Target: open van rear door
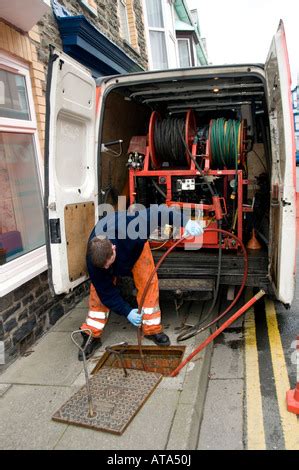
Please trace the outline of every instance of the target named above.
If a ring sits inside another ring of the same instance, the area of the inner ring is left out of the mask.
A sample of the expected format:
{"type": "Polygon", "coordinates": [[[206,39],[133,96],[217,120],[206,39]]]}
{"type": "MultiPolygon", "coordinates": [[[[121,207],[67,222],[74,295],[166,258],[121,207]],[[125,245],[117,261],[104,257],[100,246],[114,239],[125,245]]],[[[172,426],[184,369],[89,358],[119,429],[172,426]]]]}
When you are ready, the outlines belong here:
{"type": "Polygon", "coordinates": [[[45,216],[49,273],[49,280],[52,291],[56,294],[68,292],[86,279],[88,275],[85,262],[87,240],[97,220],[97,142],[95,131],[96,86],[95,81],[88,70],[65,54],[55,50],[51,54],[48,72],[45,165],[45,216]]]}
{"type": "Polygon", "coordinates": [[[271,237],[270,248],[270,275],[278,299],[285,304],[291,304],[294,295],[295,281],[296,233],[296,205],[295,150],[295,143],[291,93],[291,78],[285,34],[283,22],[281,20],[278,30],[273,39],[265,67],[268,95],[268,108],[269,112],[272,154],[271,201],[270,233],[271,237]]]}

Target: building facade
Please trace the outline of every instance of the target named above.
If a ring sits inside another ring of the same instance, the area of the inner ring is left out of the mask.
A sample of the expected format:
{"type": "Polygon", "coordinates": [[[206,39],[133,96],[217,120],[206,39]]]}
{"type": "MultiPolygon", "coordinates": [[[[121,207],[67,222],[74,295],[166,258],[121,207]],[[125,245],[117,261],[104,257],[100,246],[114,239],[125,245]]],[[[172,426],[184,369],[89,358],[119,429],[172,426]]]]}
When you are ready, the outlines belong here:
{"type": "Polygon", "coordinates": [[[201,37],[198,14],[197,10],[189,10],[186,0],[143,0],[146,34],[148,46],[149,60],[149,68],[153,70],[180,68],[207,65],[208,61],[205,39],[201,37]]]}
{"type": "Polygon", "coordinates": [[[140,71],[147,68],[146,43],[141,2],[132,0],[30,0],[25,10],[23,0],[2,0],[0,6],[0,371],[38,339],[41,335],[88,293],[88,283],[83,284],[67,295],[52,297],[48,283],[43,212],[43,162],[45,135],[45,119],[46,109],[45,98],[47,71],[50,44],[61,49],[92,70],[94,76],[140,71]]]}

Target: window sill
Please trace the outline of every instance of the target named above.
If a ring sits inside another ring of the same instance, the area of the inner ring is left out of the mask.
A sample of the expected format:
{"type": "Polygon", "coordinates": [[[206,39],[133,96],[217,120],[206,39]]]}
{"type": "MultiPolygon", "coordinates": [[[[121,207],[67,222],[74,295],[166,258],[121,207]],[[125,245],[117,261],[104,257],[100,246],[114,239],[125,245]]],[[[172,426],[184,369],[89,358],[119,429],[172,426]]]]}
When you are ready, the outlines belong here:
{"type": "Polygon", "coordinates": [[[47,270],[47,264],[46,247],[44,246],[9,262],[10,263],[0,266],[0,297],[2,297],[19,287],[38,275],[47,270]]]}
{"type": "Polygon", "coordinates": [[[131,51],[137,55],[139,56],[137,57],[141,57],[139,49],[138,50],[131,45],[126,39],[123,39],[123,41],[124,45],[128,47],[131,51]]]}

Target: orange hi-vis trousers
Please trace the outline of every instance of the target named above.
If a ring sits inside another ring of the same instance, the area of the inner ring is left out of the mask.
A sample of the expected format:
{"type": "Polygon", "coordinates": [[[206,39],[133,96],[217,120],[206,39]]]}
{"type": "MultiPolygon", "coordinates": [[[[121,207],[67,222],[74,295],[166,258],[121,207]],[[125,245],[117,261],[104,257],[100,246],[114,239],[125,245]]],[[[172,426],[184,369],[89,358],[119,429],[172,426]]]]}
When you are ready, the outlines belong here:
{"type": "MultiPolygon", "coordinates": [[[[161,317],[161,313],[159,303],[159,286],[157,274],[155,274],[151,282],[145,298],[142,310],[143,317],[142,320],[142,329],[144,335],[152,335],[162,332],[161,317]]],[[[85,322],[81,325],[81,329],[90,329],[93,337],[99,338],[102,334],[103,330],[107,323],[110,311],[101,301],[92,283],[90,287],[89,306],[89,311],[85,322]]],[[[137,301],[139,306],[144,289],[149,277],[155,266],[150,247],[149,242],[146,242],[139,258],[132,269],[133,278],[137,292],[137,301]]]]}

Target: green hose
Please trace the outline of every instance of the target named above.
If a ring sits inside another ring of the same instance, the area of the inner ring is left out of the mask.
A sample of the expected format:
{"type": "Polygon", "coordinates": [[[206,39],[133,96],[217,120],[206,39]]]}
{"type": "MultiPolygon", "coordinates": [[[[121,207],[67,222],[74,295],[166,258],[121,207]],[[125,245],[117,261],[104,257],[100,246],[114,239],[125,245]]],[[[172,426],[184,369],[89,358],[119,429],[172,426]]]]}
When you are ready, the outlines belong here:
{"type": "Polygon", "coordinates": [[[225,117],[211,121],[211,129],[210,140],[212,159],[212,167],[219,169],[238,169],[238,163],[240,155],[239,140],[239,136],[241,121],[237,120],[226,120],[225,117]]]}

